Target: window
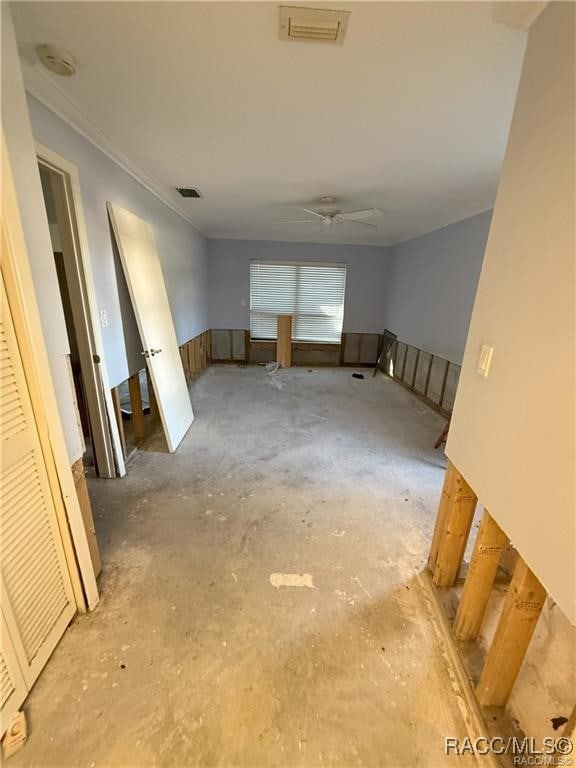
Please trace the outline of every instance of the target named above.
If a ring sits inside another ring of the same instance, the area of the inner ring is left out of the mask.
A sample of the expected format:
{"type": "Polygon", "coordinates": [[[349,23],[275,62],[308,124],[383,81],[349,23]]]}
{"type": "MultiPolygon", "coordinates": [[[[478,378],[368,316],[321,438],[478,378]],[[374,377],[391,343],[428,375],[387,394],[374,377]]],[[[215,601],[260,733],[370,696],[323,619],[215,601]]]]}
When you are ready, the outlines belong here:
{"type": "Polygon", "coordinates": [[[264,261],[251,261],[250,266],[250,305],[251,315],[250,326],[252,339],[277,339],[277,314],[289,314],[293,316],[292,336],[295,341],[331,343],[340,343],[342,330],[346,273],[346,265],[334,263],[284,263],[264,261]]]}

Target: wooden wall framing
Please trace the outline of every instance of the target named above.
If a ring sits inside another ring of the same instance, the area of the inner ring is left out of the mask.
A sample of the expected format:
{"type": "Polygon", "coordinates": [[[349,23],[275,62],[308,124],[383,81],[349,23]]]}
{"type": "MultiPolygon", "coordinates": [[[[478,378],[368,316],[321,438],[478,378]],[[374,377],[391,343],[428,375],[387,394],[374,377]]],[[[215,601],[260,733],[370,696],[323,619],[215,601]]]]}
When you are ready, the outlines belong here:
{"type": "MultiPolygon", "coordinates": [[[[510,697],[546,598],[546,591],[524,560],[518,556],[501,610],[496,629],[479,674],[474,679],[465,669],[466,646],[463,641],[475,641],[479,635],[501,560],[510,547],[509,539],[486,509],[483,513],[453,624],[445,610],[440,594],[454,585],[458,580],[478,499],[466,480],[452,463],[448,461],[426,572],[423,577],[432,598],[432,603],[443,626],[443,633],[451,646],[451,653],[458,674],[469,689],[467,695],[474,717],[482,721],[483,735],[489,735],[492,721],[501,719],[494,716],[494,708],[504,708],[510,697]]],[[[573,727],[569,721],[563,735],[569,738],[573,727]]]]}
{"type": "MultiPolygon", "coordinates": [[[[146,373],[150,416],[154,420],[159,418],[158,406],[151,378],[147,367],[132,374],[127,380],[130,398],[132,417],[132,435],[135,445],[128,447],[120,403],[120,384],[112,389],[112,400],[124,458],[128,460],[136,451],[138,446],[146,437],[146,425],[142,400],[140,376],[143,369],[146,373]]],[[[183,368],[187,382],[202,372],[210,364],[210,331],[207,330],[186,342],[179,347],[183,368]]]]}
{"type": "MultiPolygon", "coordinates": [[[[342,366],[357,367],[372,367],[376,365],[378,353],[383,335],[376,333],[342,333],[341,344],[333,344],[291,341],[292,366],[334,367],[342,366]]],[[[235,363],[258,364],[275,360],[277,355],[277,340],[251,340],[249,331],[245,329],[212,329],[210,333],[212,346],[211,362],[227,364],[235,363]]]]}
{"type": "Polygon", "coordinates": [[[208,332],[210,339],[210,362],[215,363],[248,363],[250,360],[250,354],[251,344],[249,331],[242,329],[212,329],[208,332]]]}
{"type": "Polygon", "coordinates": [[[189,381],[204,370],[209,364],[211,360],[211,332],[207,330],[181,345],[179,349],[186,380],[189,381]]]}
{"type": "Polygon", "coordinates": [[[354,367],[373,367],[377,364],[378,353],[381,348],[383,338],[383,334],[373,333],[352,333],[348,332],[342,334],[342,339],[340,347],[340,365],[354,367]]]}
{"type": "Polygon", "coordinates": [[[85,469],[83,459],[79,458],[71,467],[72,473],[88,541],[91,559],[94,570],[95,576],[99,575],[102,569],[99,548],[93,519],[91,503],[88,491],[85,469]]]}
{"type": "Polygon", "coordinates": [[[385,369],[385,373],[421,399],[436,411],[447,417],[451,414],[456,394],[461,366],[409,344],[397,340],[391,347],[385,369]]]}

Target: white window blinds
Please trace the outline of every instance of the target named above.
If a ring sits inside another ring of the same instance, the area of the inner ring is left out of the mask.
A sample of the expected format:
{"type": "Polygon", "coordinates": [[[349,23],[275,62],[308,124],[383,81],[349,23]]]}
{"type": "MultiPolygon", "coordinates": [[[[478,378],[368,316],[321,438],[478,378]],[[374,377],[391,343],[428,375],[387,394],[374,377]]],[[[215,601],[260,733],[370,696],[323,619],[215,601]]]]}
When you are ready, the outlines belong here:
{"type": "Polygon", "coordinates": [[[277,335],[277,314],[289,314],[293,316],[292,338],[296,341],[332,343],[340,343],[342,330],[346,273],[346,266],[342,264],[316,263],[284,263],[261,261],[251,261],[250,266],[250,286],[251,338],[256,339],[275,339],[277,335]]]}

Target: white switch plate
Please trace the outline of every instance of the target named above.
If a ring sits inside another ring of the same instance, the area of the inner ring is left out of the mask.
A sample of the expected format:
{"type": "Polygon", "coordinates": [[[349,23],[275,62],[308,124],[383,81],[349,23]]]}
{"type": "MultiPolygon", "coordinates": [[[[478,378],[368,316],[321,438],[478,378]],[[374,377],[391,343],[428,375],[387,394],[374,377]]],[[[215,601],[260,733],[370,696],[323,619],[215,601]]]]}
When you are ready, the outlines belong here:
{"type": "Polygon", "coordinates": [[[485,377],[488,377],[492,359],[494,348],[490,346],[486,345],[482,345],[478,362],[477,369],[477,373],[485,377]]]}
{"type": "Polygon", "coordinates": [[[242,298],[241,301],[241,306],[244,307],[246,306],[246,299],[242,298]]]}
{"type": "Polygon", "coordinates": [[[105,309],[101,309],[100,312],[101,325],[104,328],[108,326],[108,321],[107,312],[105,309]]]}

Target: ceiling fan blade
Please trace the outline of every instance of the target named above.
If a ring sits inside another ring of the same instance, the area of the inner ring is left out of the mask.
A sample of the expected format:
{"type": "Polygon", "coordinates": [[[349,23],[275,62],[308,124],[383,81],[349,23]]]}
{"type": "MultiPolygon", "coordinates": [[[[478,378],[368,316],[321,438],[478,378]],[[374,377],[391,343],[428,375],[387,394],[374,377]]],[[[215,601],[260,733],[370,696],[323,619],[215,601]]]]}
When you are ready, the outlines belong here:
{"type": "Polygon", "coordinates": [[[298,209],[322,219],[323,218],[325,218],[325,214],[306,208],[300,207],[298,207],[298,209]]]}
{"type": "Polygon", "coordinates": [[[374,208],[361,210],[345,212],[338,214],[339,218],[346,221],[358,220],[372,217],[382,215],[381,211],[374,208]]]}
{"type": "Polygon", "coordinates": [[[367,222],[350,219],[346,219],[341,223],[354,224],[355,224],[367,227],[373,228],[377,228],[379,227],[375,224],[367,223],[367,222]]]}
{"type": "Polygon", "coordinates": [[[301,220],[291,220],[277,221],[267,222],[270,224],[285,224],[308,223],[317,223],[317,219],[303,219],[301,220]]]}

